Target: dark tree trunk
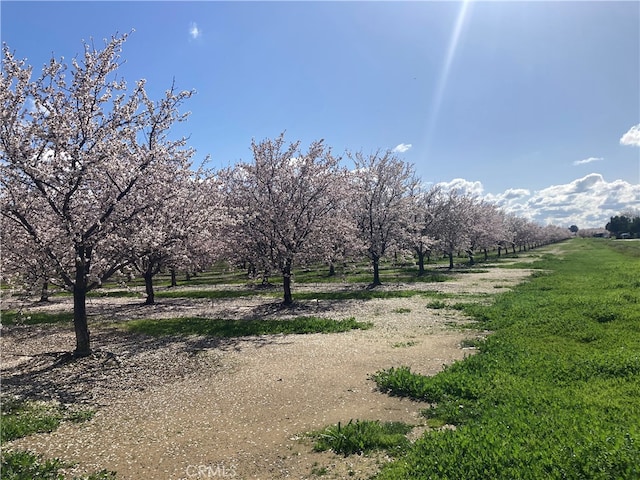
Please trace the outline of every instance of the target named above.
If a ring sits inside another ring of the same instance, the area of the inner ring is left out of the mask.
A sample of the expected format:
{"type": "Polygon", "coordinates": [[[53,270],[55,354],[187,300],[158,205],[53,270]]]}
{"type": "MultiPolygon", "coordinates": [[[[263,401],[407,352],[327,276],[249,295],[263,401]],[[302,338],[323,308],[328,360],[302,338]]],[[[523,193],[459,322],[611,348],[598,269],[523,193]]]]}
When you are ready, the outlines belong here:
{"type": "Polygon", "coordinates": [[[90,251],[85,251],[85,246],[76,246],[76,253],[77,258],[76,265],[76,272],[75,281],[73,289],[74,309],[74,326],[76,338],[76,348],[74,352],[74,356],[79,357],[89,356],[92,352],[90,346],[90,335],[88,327],[86,307],[87,283],[88,264],[90,260],[90,251]]]}
{"type": "Polygon", "coordinates": [[[334,276],[336,275],[335,266],[333,262],[331,262],[329,266],[329,276],[334,276]]]}
{"type": "Polygon", "coordinates": [[[49,300],[49,296],[48,281],[44,280],[41,286],[41,291],[40,302],[48,302],[49,300]]]}
{"type": "Polygon", "coordinates": [[[418,272],[418,276],[420,276],[424,275],[425,271],[425,252],[421,250],[417,250],[418,260],[418,266],[419,270],[418,272]]]}
{"type": "Polygon", "coordinates": [[[449,251],[451,252],[448,252],[449,264],[449,268],[451,271],[454,267],[454,256],[453,251],[449,251]]]}
{"type": "Polygon", "coordinates": [[[373,281],[371,285],[373,287],[380,285],[381,285],[380,277],[379,272],[379,258],[375,256],[372,260],[373,268],[373,281]]]}
{"type": "Polygon", "coordinates": [[[469,265],[471,266],[475,265],[475,262],[474,253],[472,250],[468,250],[467,252],[469,259],[469,265]]]}
{"type": "Polygon", "coordinates": [[[291,291],[291,272],[292,262],[291,260],[287,260],[282,271],[283,275],[284,298],[283,303],[284,305],[288,306],[293,304],[293,299],[291,291]]]}
{"type": "Polygon", "coordinates": [[[171,283],[170,287],[177,287],[177,277],[175,269],[172,268],[170,271],[171,277],[171,283]]]}
{"type": "Polygon", "coordinates": [[[150,265],[143,274],[145,282],[145,289],[147,297],[145,301],[145,305],[155,305],[155,295],[153,285],[153,271],[150,265]]]}
{"type": "Polygon", "coordinates": [[[485,248],[484,251],[484,258],[485,262],[488,261],[488,249],[485,248]]]}

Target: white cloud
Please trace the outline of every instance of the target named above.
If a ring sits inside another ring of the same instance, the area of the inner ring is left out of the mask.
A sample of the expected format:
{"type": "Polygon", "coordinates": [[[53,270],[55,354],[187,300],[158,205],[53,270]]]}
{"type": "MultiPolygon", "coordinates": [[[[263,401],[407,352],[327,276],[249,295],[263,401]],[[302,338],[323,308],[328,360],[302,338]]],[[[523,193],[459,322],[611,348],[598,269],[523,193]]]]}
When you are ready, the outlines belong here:
{"type": "Polygon", "coordinates": [[[393,149],[393,152],[399,153],[403,153],[409,150],[412,146],[412,144],[408,144],[402,143],[398,145],[393,149]]]}
{"type": "Polygon", "coordinates": [[[582,228],[589,228],[604,227],[611,216],[615,216],[630,208],[637,208],[640,203],[640,185],[631,184],[622,180],[615,180],[608,183],[600,174],[592,173],[566,184],[551,186],[534,192],[530,195],[524,195],[525,190],[519,191],[523,195],[517,198],[513,194],[514,190],[509,190],[502,195],[487,196],[487,200],[492,200],[506,211],[524,217],[541,224],[551,224],[561,226],[568,226],[574,224],[582,228]]]}
{"type": "Polygon", "coordinates": [[[196,39],[200,37],[202,33],[195,22],[192,22],[189,29],[189,35],[190,35],[192,39],[196,39]]]}
{"type": "Polygon", "coordinates": [[[542,225],[554,225],[567,228],[574,224],[581,228],[603,228],[611,217],[630,210],[640,208],[640,185],[632,184],[622,180],[606,181],[601,174],[592,173],[565,184],[554,185],[535,191],[519,188],[512,188],[497,194],[490,193],[484,194],[484,187],[480,181],[473,182],[460,178],[436,184],[444,190],[456,190],[463,194],[468,193],[479,197],[500,207],[503,211],[523,217],[542,225]]]}
{"type": "Polygon", "coordinates": [[[470,194],[478,196],[482,196],[484,189],[482,183],[478,181],[473,182],[461,178],[457,178],[447,182],[441,182],[437,184],[440,188],[446,191],[450,191],[454,190],[462,194],[470,194]]]}
{"type": "Polygon", "coordinates": [[[640,123],[631,127],[620,139],[620,144],[625,145],[632,146],[636,146],[640,147],[640,123]]]}
{"type": "Polygon", "coordinates": [[[575,166],[582,165],[604,160],[602,157],[591,157],[581,160],[574,161],[573,164],[575,166]]]}

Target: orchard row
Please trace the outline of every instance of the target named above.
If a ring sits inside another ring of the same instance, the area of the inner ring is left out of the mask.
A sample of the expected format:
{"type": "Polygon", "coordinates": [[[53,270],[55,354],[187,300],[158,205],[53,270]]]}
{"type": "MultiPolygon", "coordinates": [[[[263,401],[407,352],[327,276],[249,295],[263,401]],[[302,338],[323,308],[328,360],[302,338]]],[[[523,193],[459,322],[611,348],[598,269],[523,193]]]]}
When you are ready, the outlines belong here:
{"type": "Polygon", "coordinates": [[[101,50],[86,43],[83,56],[68,63],[53,58],[37,76],[5,46],[0,84],[1,118],[0,128],[2,261],[2,280],[37,285],[55,284],[73,292],[77,356],[91,353],[86,311],[86,294],[112,277],[136,270],[145,279],[148,303],[153,303],[153,277],[162,270],[197,271],[221,260],[244,266],[257,275],[278,273],[283,279],[283,303],[292,304],[291,278],[293,266],[321,262],[330,265],[367,256],[373,267],[372,285],[380,284],[379,263],[389,253],[410,252],[417,257],[420,271],[432,253],[449,255],[451,268],[455,252],[466,251],[472,263],[477,253],[520,248],[561,240],[570,233],[565,229],[538,225],[501,211],[497,206],[467,193],[425,186],[412,167],[388,151],[347,153],[343,160],[320,140],[303,149],[299,142],[287,143],[283,136],[252,143],[253,159],[219,171],[193,168],[193,152],[186,139],[174,140],[170,135],[172,126],[187,118],[179,110],[193,92],[170,89],[158,100],[149,99],[143,79],[130,86],[117,75],[122,47],[127,35],[110,39],[101,50]]]}

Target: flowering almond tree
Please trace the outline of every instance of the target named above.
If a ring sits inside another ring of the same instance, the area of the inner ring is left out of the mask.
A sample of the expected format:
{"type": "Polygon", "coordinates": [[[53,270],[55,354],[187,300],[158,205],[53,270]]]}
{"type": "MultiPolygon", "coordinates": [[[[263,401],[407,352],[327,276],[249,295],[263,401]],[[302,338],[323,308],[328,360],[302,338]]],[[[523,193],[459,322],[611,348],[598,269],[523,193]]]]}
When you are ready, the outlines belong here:
{"type": "Polygon", "coordinates": [[[82,57],[71,61],[71,66],[53,57],[37,78],[32,79],[32,68],[13,56],[6,44],[3,49],[3,69],[0,79],[0,214],[19,226],[30,238],[36,255],[44,255],[51,263],[59,280],[74,294],[75,356],[85,356],[91,353],[86,307],[86,294],[130,262],[128,233],[131,225],[139,224],[142,213],[165,198],[165,186],[189,167],[190,151],[183,149],[185,140],[171,141],[167,136],[170,126],[185,118],[177,109],[192,92],[176,92],[172,86],[159,101],[153,101],[146,95],[144,79],[129,90],[124,80],[117,76],[122,46],[128,35],[107,40],[102,50],[85,43],[82,57]]]}
{"type": "Polygon", "coordinates": [[[476,201],[476,198],[470,194],[463,194],[456,190],[451,190],[439,196],[438,203],[438,214],[434,220],[434,230],[437,236],[440,249],[449,257],[449,269],[454,269],[454,254],[458,251],[463,250],[467,251],[470,246],[471,230],[473,223],[473,218],[476,201]]]}
{"type": "Polygon", "coordinates": [[[153,277],[165,268],[172,270],[180,269],[195,270],[206,267],[207,260],[211,261],[215,252],[215,241],[217,228],[223,217],[218,200],[220,195],[216,188],[216,182],[212,175],[202,170],[195,172],[183,172],[183,178],[175,178],[172,183],[165,186],[169,191],[163,193],[164,198],[140,213],[139,222],[129,227],[131,244],[130,253],[131,264],[142,276],[145,282],[146,298],[145,305],[152,305],[156,302],[153,284],[153,277]]]}
{"type": "Polygon", "coordinates": [[[439,214],[438,209],[441,205],[437,202],[441,192],[441,188],[436,185],[427,190],[418,190],[409,195],[410,213],[407,219],[406,234],[406,246],[417,255],[418,263],[418,275],[421,276],[425,274],[425,259],[429,259],[433,248],[436,244],[435,221],[439,214]]]}
{"type": "Polygon", "coordinates": [[[1,280],[10,287],[22,291],[27,295],[34,295],[39,293],[41,302],[49,301],[49,287],[51,283],[55,283],[55,270],[48,257],[42,254],[35,246],[32,239],[17,222],[0,215],[0,231],[2,236],[1,249],[1,280]]]}
{"type": "Polygon", "coordinates": [[[493,248],[498,246],[499,242],[505,239],[506,233],[502,230],[504,213],[494,204],[477,198],[471,205],[471,221],[469,227],[469,243],[467,251],[470,265],[474,265],[475,261],[475,254],[478,250],[483,252],[485,262],[488,258],[488,251],[493,248]]]}
{"type": "Polygon", "coordinates": [[[299,150],[300,141],[285,145],[284,133],[274,140],[268,139],[258,143],[252,141],[253,163],[240,162],[227,176],[226,190],[229,196],[230,213],[235,217],[235,235],[230,239],[234,244],[249,250],[246,257],[256,262],[258,268],[275,268],[282,274],[284,293],[283,305],[293,304],[291,288],[292,270],[295,262],[321,260],[327,257],[327,251],[331,246],[327,233],[335,221],[342,185],[339,159],[333,156],[322,140],[313,142],[306,153],[299,150]]]}
{"type": "Polygon", "coordinates": [[[413,166],[398,159],[389,150],[382,154],[378,152],[366,157],[360,152],[350,156],[356,166],[351,175],[352,210],[361,244],[366,256],[371,260],[373,268],[372,288],[381,284],[379,273],[379,262],[391,246],[404,244],[408,232],[406,226],[413,212],[410,193],[415,191],[418,180],[415,176],[413,166]]]}

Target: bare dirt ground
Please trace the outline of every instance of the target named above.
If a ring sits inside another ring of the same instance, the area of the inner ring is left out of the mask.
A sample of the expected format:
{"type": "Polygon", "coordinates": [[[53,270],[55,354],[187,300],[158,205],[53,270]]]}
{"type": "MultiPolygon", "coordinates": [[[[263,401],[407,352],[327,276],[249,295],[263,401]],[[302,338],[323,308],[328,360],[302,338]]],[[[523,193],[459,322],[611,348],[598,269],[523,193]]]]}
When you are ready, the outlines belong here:
{"type": "MultiPolygon", "coordinates": [[[[387,458],[383,455],[341,457],[330,452],[316,453],[304,433],[350,419],[391,420],[423,425],[420,410],[428,405],[388,396],[377,391],[369,376],[379,370],[404,364],[423,374],[435,374],[445,365],[473,352],[460,347],[461,340],[484,334],[454,327],[467,321],[455,310],[427,308],[430,299],[416,296],[408,299],[303,302],[287,315],[314,314],[339,319],[350,317],[374,323],[373,329],[330,334],[260,336],[237,339],[183,338],[156,338],[124,332],[113,324],[127,319],[202,315],[227,318],[282,317],[282,311],[274,308],[274,299],[251,297],[228,300],[164,300],[151,308],[134,299],[93,299],[90,305],[92,341],[96,353],[90,357],[70,362],[65,354],[74,348],[74,335],[71,326],[19,326],[2,328],[0,369],[3,392],[71,404],[84,403],[97,409],[94,418],[81,424],[65,423],[53,433],[32,435],[6,444],[4,448],[27,449],[78,464],[70,473],[77,474],[103,469],[116,470],[119,479],[186,479],[209,478],[269,479],[341,478],[369,478],[387,458]]],[[[496,294],[523,280],[530,271],[493,268],[480,273],[459,274],[454,281],[381,287],[420,289],[461,294],[496,294]]],[[[70,299],[58,299],[45,306],[30,305],[28,309],[70,310],[70,299]]],[[[348,288],[344,285],[294,285],[295,291],[348,288]]],[[[5,298],[3,309],[11,308],[5,298]]]]}

